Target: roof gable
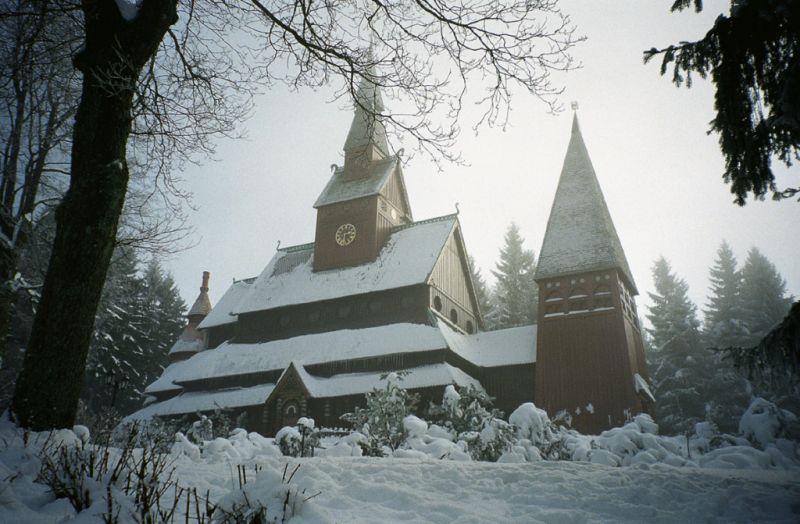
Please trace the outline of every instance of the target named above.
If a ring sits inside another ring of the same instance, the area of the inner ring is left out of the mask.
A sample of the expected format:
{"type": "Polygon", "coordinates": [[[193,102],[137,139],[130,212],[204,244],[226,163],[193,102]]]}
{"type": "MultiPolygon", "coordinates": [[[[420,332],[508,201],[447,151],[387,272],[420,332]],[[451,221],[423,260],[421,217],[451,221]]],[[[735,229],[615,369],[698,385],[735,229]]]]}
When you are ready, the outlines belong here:
{"type": "Polygon", "coordinates": [[[571,137],[560,176],[537,266],[536,278],[540,279],[595,270],[618,268],[626,278],[636,294],[637,290],[620,241],[615,228],[581,134],[576,114],[573,121],[571,137]]]}
{"type": "Polygon", "coordinates": [[[456,217],[452,215],[393,228],[389,239],[374,261],[360,265],[313,272],[313,243],[279,250],[270,263],[255,281],[237,313],[260,311],[280,307],[392,289],[426,283],[440,254],[456,223],[456,217]],[[285,262],[288,256],[293,258],[291,265],[285,262]]]}
{"type": "MultiPolygon", "coordinates": [[[[459,281],[455,284],[457,288],[459,282],[467,291],[467,299],[470,303],[460,304],[465,307],[471,307],[476,318],[480,318],[480,312],[477,297],[472,279],[459,222],[457,221],[433,269],[426,282],[431,285],[440,275],[449,274],[449,278],[455,278],[459,281]],[[460,272],[454,275],[447,269],[455,256],[460,272]]],[[[459,303],[459,296],[453,296],[456,290],[448,289],[446,283],[437,286],[459,303]]]]}

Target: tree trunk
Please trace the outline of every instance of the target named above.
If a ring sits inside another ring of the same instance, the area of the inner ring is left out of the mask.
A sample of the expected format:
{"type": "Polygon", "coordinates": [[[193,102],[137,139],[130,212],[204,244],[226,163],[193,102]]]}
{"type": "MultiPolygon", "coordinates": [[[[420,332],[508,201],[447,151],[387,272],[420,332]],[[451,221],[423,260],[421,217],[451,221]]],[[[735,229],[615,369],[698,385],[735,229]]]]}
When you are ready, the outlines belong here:
{"type": "Polygon", "coordinates": [[[113,249],[128,182],[126,147],[131,127],[130,117],[135,83],[143,67],[155,54],[163,36],[171,25],[177,21],[176,0],[144,0],[135,19],[129,22],[122,18],[114,0],[85,0],[82,5],[85,18],[85,48],[75,59],[75,65],[83,74],[82,92],[74,126],[70,186],[56,213],[57,225],[53,249],[22,370],[19,376],[12,404],[12,412],[22,426],[36,430],[71,427],[74,423],[95,316],[113,249]]]}

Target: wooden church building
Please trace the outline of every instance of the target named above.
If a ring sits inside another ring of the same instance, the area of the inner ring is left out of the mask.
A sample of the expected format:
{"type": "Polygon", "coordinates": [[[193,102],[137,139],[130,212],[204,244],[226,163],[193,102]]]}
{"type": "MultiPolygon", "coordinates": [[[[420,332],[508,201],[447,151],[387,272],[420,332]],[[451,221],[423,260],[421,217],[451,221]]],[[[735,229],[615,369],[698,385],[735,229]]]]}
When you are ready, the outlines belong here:
{"type": "Polygon", "coordinates": [[[147,403],[131,418],[172,417],[224,409],[245,417],[247,428],[268,435],[306,415],[314,418],[319,426],[342,427],[341,415],[364,403],[364,393],[385,386],[385,373],[404,370],[402,386],[420,393],[425,407],[430,399],[440,403],[446,385],[480,388],[495,398],[495,406],[508,413],[524,402],[533,401],[552,415],[566,409],[577,429],[593,433],[619,424],[635,413],[649,410],[650,396],[634,299],[637,290],[575,119],[535,276],[540,288],[538,324],[484,332],[457,214],[414,221],[399,156],[391,154],[382,122],[368,116],[384,110],[379,90],[364,82],[344,146],[345,160],[334,172],[314,204],[317,215],[314,243],[279,248],[259,276],[234,282],[213,309],[208,298],[208,273],[204,273],[200,295],[188,314],[188,325],[170,352],[170,366],[146,389],[147,403]]]}

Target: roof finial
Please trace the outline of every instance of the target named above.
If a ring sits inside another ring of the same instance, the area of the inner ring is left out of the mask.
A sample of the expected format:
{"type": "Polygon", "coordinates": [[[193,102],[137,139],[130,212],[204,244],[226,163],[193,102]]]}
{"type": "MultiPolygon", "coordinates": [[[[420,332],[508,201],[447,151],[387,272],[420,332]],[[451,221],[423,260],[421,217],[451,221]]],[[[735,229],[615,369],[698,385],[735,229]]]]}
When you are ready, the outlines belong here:
{"type": "Polygon", "coordinates": [[[281,241],[279,238],[277,241],[276,250],[279,250],[280,249],[281,241]]]}
{"type": "Polygon", "coordinates": [[[200,290],[202,292],[208,292],[209,288],[208,286],[209,284],[210,272],[206,271],[203,271],[202,276],[202,284],[200,290]]]}
{"type": "Polygon", "coordinates": [[[456,215],[460,215],[459,202],[455,202],[456,215]]]}
{"type": "Polygon", "coordinates": [[[572,101],[571,104],[571,108],[573,111],[577,111],[579,107],[579,105],[577,101],[572,101]]]}

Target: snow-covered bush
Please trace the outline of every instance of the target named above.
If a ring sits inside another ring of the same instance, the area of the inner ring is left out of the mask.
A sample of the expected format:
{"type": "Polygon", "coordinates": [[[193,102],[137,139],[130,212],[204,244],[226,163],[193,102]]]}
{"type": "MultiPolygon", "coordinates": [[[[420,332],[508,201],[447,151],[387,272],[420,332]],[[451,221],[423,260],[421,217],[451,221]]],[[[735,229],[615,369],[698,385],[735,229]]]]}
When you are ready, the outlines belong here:
{"type": "Polygon", "coordinates": [[[779,438],[789,437],[792,426],[797,424],[797,417],[789,411],[781,409],[773,403],[757,396],[751,402],[748,408],[741,418],[739,425],[739,432],[755,446],[762,450],[779,438]]]}
{"type": "Polygon", "coordinates": [[[456,443],[452,442],[450,433],[443,432],[439,427],[434,425],[432,432],[426,422],[413,415],[409,415],[403,421],[404,430],[407,437],[405,442],[401,448],[394,451],[392,456],[398,458],[417,458],[443,460],[470,461],[471,457],[466,450],[466,444],[462,442],[456,443]]]}
{"type": "Polygon", "coordinates": [[[165,516],[174,512],[176,502],[167,505],[165,494],[175,489],[174,470],[168,456],[160,453],[153,446],[135,447],[139,437],[134,426],[127,439],[125,445],[118,449],[107,444],[100,446],[89,444],[90,436],[86,427],[78,426],[69,439],[55,433],[56,437],[44,443],[40,452],[40,469],[36,481],[47,485],[56,498],[66,498],[77,513],[93,507],[105,522],[127,521],[150,522],[165,520],[165,516]]]}
{"type": "Polygon", "coordinates": [[[314,451],[319,444],[319,432],[315,427],[314,419],[301,417],[295,427],[287,426],[278,431],[276,435],[275,440],[283,455],[295,457],[307,457],[314,456],[314,451]]]}
{"type": "Polygon", "coordinates": [[[428,410],[428,415],[435,425],[449,435],[451,441],[462,442],[473,460],[495,461],[514,444],[514,431],[511,425],[502,419],[503,413],[492,407],[492,399],[483,391],[471,385],[457,391],[454,385],[447,385],[440,405],[431,403],[428,410]]]}
{"type": "Polygon", "coordinates": [[[364,448],[368,446],[368,438],[359,432],[353,432],[348,435],[341,438],[334,444],[326,449],[323,449],[319,454],[320,456],[331,457],[362,456],[364,453],[364,448]]]}
{"type": "Polygon", "coordinates": [[[342,420],[351,423],[355,430],[367,437],[367,443],[363,447],[364,454],[370,456],[383,456],[385,453],[383,448],[387,447],[390,452],[399,448],[406,438],[403,423],[404,418],[412,413],[419,400],[419,395],[410,393],[399,385],[402,375],[397,373],[389,373],[387,377],[387,383],[384,389],[376,388],[366,394],[366,408],[357,407],[354,412],[342,415],[342,420]]]}
{"type": "Polygon", "coordinates": [[[288,463],[281,474],[271,469],[260,469],[254,481],[245,483],[238,489],[232,491],[220,499],[213,510],[212,519],[215,524],[251,524],[284,523],[296,516],[309,522],[323,520],[323,515],[308,502],[320,493],[312,493],[307,487],[303,487],[291,482],[300,465],[289,471],[288,463]]]}
{"type": "Polygon", "coordinates": [[[521,404],[509,417],[509,423],[515,427],[516,435],[519,444],[526,449],[530,460],[536,460],[540,459],[551,460],[566,459],[570,458],[568,450],[564,448],[564,438],[567,433],[565,429],[551,421],[546,411],[537,407],[532,402],[521,404]]]}

